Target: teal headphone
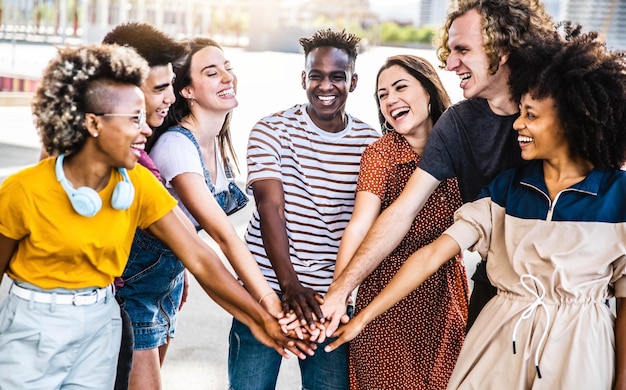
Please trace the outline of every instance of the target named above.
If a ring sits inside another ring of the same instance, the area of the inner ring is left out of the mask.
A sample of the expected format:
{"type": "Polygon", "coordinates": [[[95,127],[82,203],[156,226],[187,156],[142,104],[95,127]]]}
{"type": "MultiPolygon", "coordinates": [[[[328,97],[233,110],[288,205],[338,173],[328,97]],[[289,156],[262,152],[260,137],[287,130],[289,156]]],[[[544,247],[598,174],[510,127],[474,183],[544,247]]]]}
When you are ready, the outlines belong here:
{"type": "MultiPolygon", "coordinates": [[[[75,189],[65,176],[63,168],[63,162],[65,155],[61,154],[57,159],[55,169],[57,179],[60,183],[68,196],[74,210],[79,214],[86,217],[91,217],[98,213],[102,206],[102,201],[99,195],[94,189],[85,186],[75,189]]],[[[111,203],[113,208],[119,210],[124,210],[130,207],[134,198],[134,188],[125,168],[117,168],[123,177],[123,181],[118,182],[111,197],[111,203]]]]}

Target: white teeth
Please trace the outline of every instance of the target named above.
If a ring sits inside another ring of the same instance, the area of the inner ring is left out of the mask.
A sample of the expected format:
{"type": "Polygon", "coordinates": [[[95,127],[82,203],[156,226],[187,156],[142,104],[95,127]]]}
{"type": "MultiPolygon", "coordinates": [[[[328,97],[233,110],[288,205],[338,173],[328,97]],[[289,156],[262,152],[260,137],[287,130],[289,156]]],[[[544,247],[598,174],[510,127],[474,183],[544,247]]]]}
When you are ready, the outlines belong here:
{"type": "Polygon", "coordinates": [[[318,100],[319,99],[323,101],[327,101],[325,102],[331,101],[335,99],[335,96],[318,96],[318,100]]]}
{"type": "Polygon", "coordinates": [[[461,80],[464,81],[468,80],[471,76],[471,74],[469,73],[465,73],[460,75],[461,80]]]}
{"type": "Polygon", "coordinates": [[[169,110],[169,108],[162,108],[160,109],[156,109],[157,113],[162,114],[167,114],[169,110]]]}
{"type": "Polygon", "coordinates": [[[145,149],[145,144],[141,143],[142,144],[133,144],[130,146],[134,149],[143,149],[141,150],[145,149]]]}
{"type": "Polygon", "coordinates": [[[518,138],[518,142],[527,143],[533,142],[534,140],[534,138],[526,136],[519,135],[518,138]]]}
{"type": "Polygon", "coordinates": [[[404,107],[396,109],[395,109],[389,113],[395,119],[399,117],[399,116],[408,112],[409,112],[409,108],[408,107],[404,107]]]}
{"type": "Polygon", "coordinates": [[[230,95],[234,95],[234,89],[232,88],[230,88],[219,92],[217,95],[220,97],[222,97],[230,95]]]}

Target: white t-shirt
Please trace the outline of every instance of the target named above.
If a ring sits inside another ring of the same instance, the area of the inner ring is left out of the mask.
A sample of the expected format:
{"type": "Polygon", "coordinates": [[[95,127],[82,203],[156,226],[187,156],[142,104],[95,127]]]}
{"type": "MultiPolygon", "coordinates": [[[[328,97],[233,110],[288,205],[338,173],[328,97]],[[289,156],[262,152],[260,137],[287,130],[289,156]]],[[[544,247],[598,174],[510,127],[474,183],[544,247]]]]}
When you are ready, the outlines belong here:
{"type": "MultiPolygon", "coordinates": [[[[172,186],[171,181],[177,176],[184,173],[196,173],[202,176],[206,180],[198,151],[196,147],[191,140],[184,135],[176,131],[167,131],[158,139],[149,154],[152,159],[159,170],[169,192],[175,197],[184,213],[187,215],[195,226],[199,226],[199,224],[183,204],[172,186]]],[[[217,193],[228,189],[228,183],[222,163],[222,157],[216,144],[216,165],[218,168],[216,183],[213,184],[217,193]]]]}

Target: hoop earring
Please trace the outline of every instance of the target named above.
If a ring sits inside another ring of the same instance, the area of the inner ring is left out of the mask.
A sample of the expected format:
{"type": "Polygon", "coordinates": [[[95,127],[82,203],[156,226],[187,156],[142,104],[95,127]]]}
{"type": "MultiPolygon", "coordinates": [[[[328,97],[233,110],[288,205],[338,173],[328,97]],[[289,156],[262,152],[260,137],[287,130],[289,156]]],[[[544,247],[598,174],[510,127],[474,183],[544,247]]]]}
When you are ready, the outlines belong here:
{"type": "Polygon", "coordinates": [[[382,129],[388,131],[386,132],[390,132],[394,131],[394,128],[390,126],[386,120],[385,120],[382,127],[384,128],[382,129]]]}

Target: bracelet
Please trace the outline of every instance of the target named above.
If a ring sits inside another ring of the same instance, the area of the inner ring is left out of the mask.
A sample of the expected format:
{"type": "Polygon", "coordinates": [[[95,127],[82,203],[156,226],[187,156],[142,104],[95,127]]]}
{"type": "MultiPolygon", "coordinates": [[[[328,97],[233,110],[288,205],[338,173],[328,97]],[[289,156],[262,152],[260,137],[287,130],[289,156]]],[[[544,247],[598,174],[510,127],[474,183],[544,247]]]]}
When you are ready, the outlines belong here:
{"type": "Polygon", "coordinates": [[[275,293],[273,292],[275,291],[272,291],[264,295],[259,299],[258,303],[261,304],[264,299],[269,296],[275,293]]]}

